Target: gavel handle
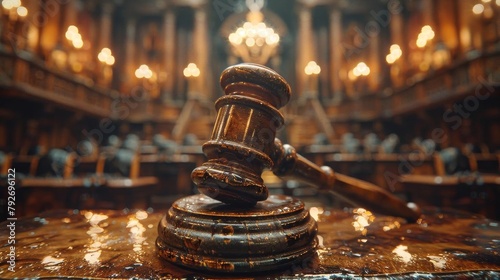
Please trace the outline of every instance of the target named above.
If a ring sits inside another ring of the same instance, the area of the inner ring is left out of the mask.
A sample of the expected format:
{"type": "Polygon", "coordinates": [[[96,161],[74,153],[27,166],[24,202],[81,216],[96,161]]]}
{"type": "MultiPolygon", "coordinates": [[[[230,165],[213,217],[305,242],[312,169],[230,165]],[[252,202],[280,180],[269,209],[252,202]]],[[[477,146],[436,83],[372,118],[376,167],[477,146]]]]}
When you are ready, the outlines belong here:
{"type": "Polygon", "coordinates": [[[334,172],[330,167],[326,166],[319,167],[296,152],[294,148],[287,144],[283,145],[279,139],[275,139],[275,146],[271,156],[274,163],[273,169],[273,173],[280,177],[297,180],[324,190],[330,191],[353,206],[371,209],[381,214],[405,218],[408,222],[415,222],[422,215],[418,209],[408,207],[406,203],[387,191],[375,185],[368,182],[334,172]]]}

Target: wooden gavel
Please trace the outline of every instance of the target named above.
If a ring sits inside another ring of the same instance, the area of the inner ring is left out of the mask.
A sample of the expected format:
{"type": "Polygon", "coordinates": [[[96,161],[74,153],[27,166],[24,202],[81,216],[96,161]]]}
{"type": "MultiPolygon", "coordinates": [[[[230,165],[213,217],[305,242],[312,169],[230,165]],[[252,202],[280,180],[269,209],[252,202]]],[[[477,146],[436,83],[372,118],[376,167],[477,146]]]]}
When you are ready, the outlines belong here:
{"type": "Polygon", "coordinates": [[[410,221],[416,221],[420,215],[418,209],[408,207],[405,202],[383,189],[367,182],[344,175],[336,173],[328,166],[318,166],[296,153],[295,149],[275,138],[276,130],[284,125],[284,118],[278,109],[282,107],[289,101],[291,90],[284,78],[270,68],[256,64],[244,63],[227,68],[221,75],[220,83],[226,95],[217,100],[215,105],[218,112],[211,139],[203,145],[203,151],[209,160],[192,171],[192,178],[200,192],[212,198],[228,204],[251,207],[259,201],[267,200],[268,191],[261,177],[264,168],[271,169],[277,176],[295,179],[331,192],[354,205],[371,209],[379,213],[402,217],[410,221]]]}

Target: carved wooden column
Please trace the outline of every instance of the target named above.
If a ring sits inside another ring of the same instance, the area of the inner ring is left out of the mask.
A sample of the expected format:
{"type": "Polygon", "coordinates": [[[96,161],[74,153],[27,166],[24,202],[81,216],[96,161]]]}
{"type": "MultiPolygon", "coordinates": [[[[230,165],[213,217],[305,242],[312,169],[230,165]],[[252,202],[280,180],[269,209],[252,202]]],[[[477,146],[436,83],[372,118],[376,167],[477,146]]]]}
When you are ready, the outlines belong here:
{"type": "Polygon", "coordinates": [[[194,91],[202,94],[207,99],[211,94],[211,77],[208,65],[209,43],[208,29],[208,25],[206,7],[205,3],[203,3],[195,7],[194,22],[193,41],[195,57],[195,62],[200,70],[200,75],[196,79],[194,91]]]}
{"type": "Polygon", "coordinates": [[[381,55],[380,48],[380,36],[372,36],[369,45],[368,65],[370,69],[370,75],[368,75],[368,86],[370,91],[373,92],[379,89],[381,77],[382,77],[381,69],[380,65],[381,61],[380,59],[381,55]]]}
{"type": "Polygon", "coordinates": [[[176,30],[176,19],[175,14],[172,7],[168,7],[164,15],[163,20],[163,32],[164,50],[163,57],[164,59],[163,64],[164,70],[166,73],[164,88],[163,87],[164,93],[162,97],[164,101],[172,99],[172,93],[174,90],[174,82],[176,79],[175,63],[176,59],[175,54],[176,30]]]}
{"type": "Polygon", "coordinates": [[[64,14],[63,25],[62,27],[61,25],[61,30],[64,31],[64,32],[60,33],[62,38],[62,36],[67,29],[69,25],[77,25],[77,1],[66,1],[66,3],[64,4],[62,13],[64,14]]]}
{"type": "MultiPolygon", "coordinates": [[[[75,50],[69,41],[65,37],[64,35],[67,30],[69,26],[73,25],[78,27],[76,1],[69,1],[64,4],[61,4],[60,8],[61,10],[59,30],[57,33],[60,34],[57,38],[57,44],[53,51],[57,50],[60,54],[65,53],[66,55],[66,59],[64,68],[72,69],[72,62],[74,63],[79,59],[75,59],[78,57],[75,50]]],[[[80,28],[80,34],[82,31],[80,28]]]]}
{"type": "Polygon", "coordinates": [[[46,56],[46,61],[50,66],[54,66],[60,69],[66,69],[69,65],[70,59],[77,56],[71,54],[71,49],[67,47],[70,44],[66,44],[67,41],[64,35],[67,29],[66,22],[66,4],[47,1],[40,1],[40,15],[44,16],[43,23],[40,27],[39,40],[40,46],[39,51],[42,56],[46,56]],[[55,37],[54,34],[58,34],[55,37]]]}
{"type": "MultiPolygon", "coordinates": [[[[199,102],[209,99],[211,96],[212,84],[212,79],[209,62],[209,58],[210,48],[209,50],[210,41],[207,16],[207,5],[205,0],[200,0],[193,5],[194,13],[194,25],[192,47],[193,59],[195,61],[189,61],[188,63],[194,62],[201,73],[196,77],[184,77],[188,79],[188,98],[182,110],[172,131],[172,137],[175,141],[180,142],[184,136],[189,125],[189,123],[193,121],[193,112],[196,111],[196,106],[200,107],[205,106],[206,102],[199,102]]],[[[209,108],[211,111],[212,107],[209,108]]]]}
{"type": "Polygon", "coordinates": [[[307,82],[307,77],[304,72],[304,69],[308,62],[314,59],[313,51],[312,47],[314,46],[313,40],[312,29],[312,16],[311,7],[304,4],[299,7],[298,13],[299,27],[298,25],[297,48],[297,55],[296,70],[297,80],[296,80],[298,95],[301,95],[306,88],[307,82]]]}
{"type": "Polygon", "coordinates": [[[34,43],[34,49],[35,53],[41,57],[43,57],[44,53],[43,50],[42,39],[45,27],[46,23],[47,25],[47,20],[42,16],[44,15],[43,10],[43,2],[41,1],[36,1],[36,4],[33,5],[37,7],[36,8],[33,21],[36,23],[37,31],[37,36],[34,43]]]}
{"type": "Polygon", "coordinates": [[[476,3],[472,1],[458,1],[457,6],[458,6],[459,24],[460,44],[462,52],[465,53],[473,49],[479,50],[483,48],[484,31],[485,31],[484,27],[485,25],[484,21],[484,17],[487,12],[492,12],[487,5],[491,5],[495,6],[497,4],[491,3],[481,3],[485,6],[485,10],[482,13],[477,15],[472,12],[472,9],[476,3]]]}
{"type": "Polygon", "coordinates": [[[391,44],[398,44],[403,54],[390,66],[390,71],[391,79],[393,86],[398,87],[402,86],[404,83],[404,76],[406,63],[406,59],[408,55],[408,51],[407,44],[404,39],[405,25],[404,19],[401,13],[393,13],[390,23],[391,40],[391,44]]]}
{"type": "Polygon", "coordinates": [[[423,24],[426,25],[430,25],[436,33],[436,25],[435,14],[434,1],[432,0],[423,0],[422,7],[422,12],[423,24]]]}
{"type": "Polygon", "coordinates": [[[471,24],[470,26],[472,16],[469,1],[457,1],[458,18],[459,32],[459,36],[460,48],[461,52],[464,53],[472,49],[472,37],[471,24]]]}
{"type": "Polygon", "coordinates": [[[422,26],[429,25],[432,29],[434,31],[435,35],[433,39],[428,41],[426,45],[423,49],[423,61],[432,68],[434,47],[436,46],[436,43],[439,39],[439,33],[436,23],[435,14],[436,10],[434,6],[434,0],[423,0],[421,9],[422,19],[423,19],[422,26]]]}
{"type": "Polygon", "coordinates": [[[342,82],[339,73],[342,68],[342,48],[341,44],[342,38],[342,15],[338,7],[333,7],[330,11],[329,17],[330,23],[330,76],[331,80],[330,87],[333,94],[333,99],[335,102],[339,102],[343,99],[342,88],[342,82]]]}
{"type": "Polygon", "coordinates": [[[439,34],[442,41],[451,50],[456,50],[459,43],[458,16],[457,1],[451,0],[441,0],[436,3],[437,19],[437,24],[436,28],[440,31],[436,34],[439,34]]]}
{"type": "Polygon", "coordinates": [[[135,79],[134,72],[137,67],[135,57],[135,48],[136,26],[136,18],[128,18],[126,24],[125,49],[124,53],[125,53],[122,70],[123,71],[121,76],[122,78],[121,83],[122,93],[130,91],[131,88],[135,79]]]}
{"type": "MultiPolygon", "coordinates": [[[[472,30],[471,35],[471,40],[472,48],[478,50],[483,49],[484,32],[485,28],[484,15],[488,8],[485,8],[485,11],[479,15],[477,15],[472,12],[472,8],[474,3],[471,1],[464,1],[470,5],[466,5],[464,13],[468,11],[469,19],[469,24],[472,30]]],[[[483,5],[487,5],[484,2],[483,5]]],[[[493,3],[489,3],[490,5],[493,3]]]]}
{"type": "Polygon", "coordinates": [[[26,50],[36,53],[38,48],[40,33],[42,22],[42,17],[41,4],[37,1],[26,1],[22,4],[28,9],[28,13],[27,18],[24,23],[22,29],[22,35],[26,40],[26,50]]]}
{"type": "Polygon", "coordinates": [[[110,47],[111,37],[112,22],[113,4],[110,2],[103,2],[100,20],[100,25],[98,26],[99,36],[98,42],[99,46],[98,51],[105,47],[110,47]]]}
{"type": "MultiPolygon", "coordinates": [[[[103,2],[98,26],[95,27],[98,29],[98,47],[94,49],[94,53],[98,53],[104,48],[111,48],[112,17],[113,10],[114,8],[112,3],[108,2],[103,2]]],[[[111,66],[105,64],[101,62],[97,59],[97,55],[93,55],[92,59],[96,62],[95,74],[99,83],[105,86],[110,86],[112,78],[112,71],[111,66]]]]}

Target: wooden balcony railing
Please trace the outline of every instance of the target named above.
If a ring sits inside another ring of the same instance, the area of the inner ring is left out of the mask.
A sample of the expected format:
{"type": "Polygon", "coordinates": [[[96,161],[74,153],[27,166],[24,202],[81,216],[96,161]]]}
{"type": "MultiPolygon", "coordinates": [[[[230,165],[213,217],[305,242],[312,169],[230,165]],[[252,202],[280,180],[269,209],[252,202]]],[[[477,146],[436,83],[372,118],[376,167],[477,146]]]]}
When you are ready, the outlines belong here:
{"type": "Polygon", "coordinates": [[[164,121],[175,120],[180,108],[167,108],[161,102],[157,102],[147,99],[141,100],[130,98],[126,100],[127,96],[106,88],[95,86],[91,80],[73,75],[59,70],[50,68],[42,61],[33,57],[30,53],[25,52],[13,53],[0,49],[0,88],[3,88],[2,94],[10,94],[20,98],[34,99],[55,104],[68,109],[88,114],[97,117],[108,117],[112,119],[116,118],[144,121],[164,121]],[[126,114],[116,113],[117,109],[125,111],[123,106],[128,106],[126,114]]]}
{"type": "Polygon", "coordinates": [[[92,82],[63,72],[48,68],[43,62],[31,57],[29,53],[9,53],[4,51],[0,51],[0,86],[12,90],[19,97],[29,97],[40,100],[52,102],[61,106],[81,111],[95,116],[102,117],[109,116],[111,105],[113,98],[109,92],[92,87],[92,82]]]}
{"type": "MultiPolygon", "coordinates": [[[[427,76],[401,89],[395,89],[391,94],[381,93],[362,96],[356,99],[347,100],[337,105],[330,106],[325,109],[331,121],[367,121],[379,118],[387,118],[411,112],[418,109],[438,104],[447,100],[459,99],[469,94],[473,94],[476,88],[486,83],[495,86],[500,86],[500,51],[495,51],[461,61],[447,67],[432,72],[427,76]]],[[[0,87],[5,89],[2,94],[14,94],[18,97],[36,99],[53,103],[71,109],[99,117],[120,118],[124,114],[113,114],[117,101],[125,96],[107,89],[95,86],[91,80],[86,79],[47,67],[44,62],[34,58],[27,52],[14,53],[0,50],[0,87]]],[[[175,106],[166,106],[157,100],[145,100],[135,101],[133,105],[124,101],[124,106],[129,106],[126,118],[132,121],[175,121],[180,112],[180,108],[175,106]]]]}
{"type": "Polygon", "coordinates": [[[359,121],[364,121],[373,120],[379,118],[388,118],[431,106],[436,105],[448,100],[454,100],[459,99],[471,94],[475,94],[476,89],[490,85],[497,88],[500,87],[500,51],[495,51],[472,58],[466,59],[430,73],[425,77],[403,88],[395,89],[392,93],[388,94],[381,93],[368,95],[363,96],[357,99],[346,100],[338,105],[330,106],[326,111],[332,121],[344,121],[348,120],[359,121]]]}

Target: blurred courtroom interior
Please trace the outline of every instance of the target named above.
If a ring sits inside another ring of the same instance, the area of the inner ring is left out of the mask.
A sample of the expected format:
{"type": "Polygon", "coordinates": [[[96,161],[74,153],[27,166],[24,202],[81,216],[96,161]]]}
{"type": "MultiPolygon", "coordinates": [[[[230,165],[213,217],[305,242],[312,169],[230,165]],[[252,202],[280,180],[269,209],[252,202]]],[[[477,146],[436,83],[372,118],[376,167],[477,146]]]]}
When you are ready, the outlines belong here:
{"type": "MultiPolygon", "coordinates": [[[[276,136],[295,147],[302,155],[318,165],[328,165],[337,172],[368,181],[420,206],[449,207],[500,220],[500,109],[500,0],[271,0],[2,0],[0,30],[0,169],[2,192],[0,197],[1,221],[7,218],[7,175],[15,168],[17,215],[34,215],[46,210],[62,208],[93,209],[167,209],[175,199],[198,192],[191,181],[191,170],[206,161],[201,145],[210,138],[216,117],[214,102],[224,94],[218,83],[220,73],[228,66],[244,62],[263,64],[277,71],[288,81],[292,89],[292,99],[281,111],[286,121],[276,136]]],[[[299,182],[283,180],[266,171],[263,178],[272,193],[282,193],[338,207],[349,206],[342,201],[299,182]]]]}

